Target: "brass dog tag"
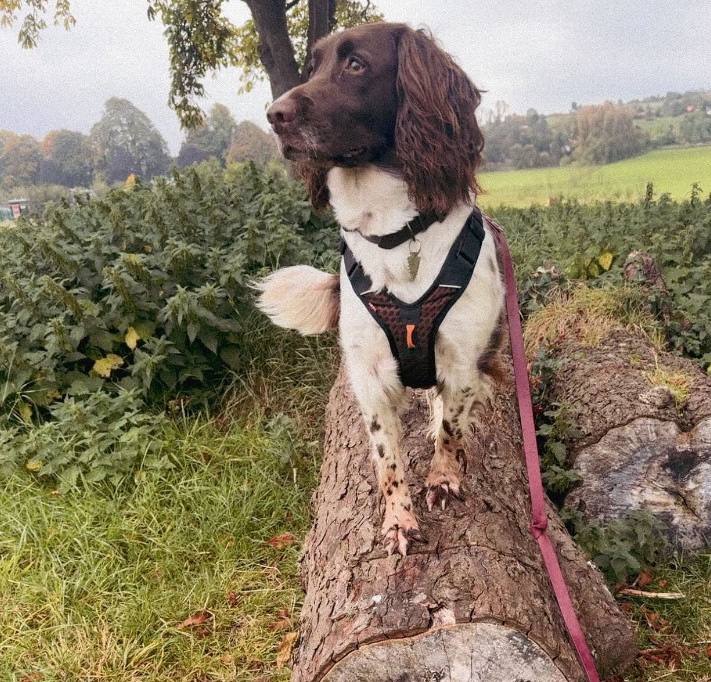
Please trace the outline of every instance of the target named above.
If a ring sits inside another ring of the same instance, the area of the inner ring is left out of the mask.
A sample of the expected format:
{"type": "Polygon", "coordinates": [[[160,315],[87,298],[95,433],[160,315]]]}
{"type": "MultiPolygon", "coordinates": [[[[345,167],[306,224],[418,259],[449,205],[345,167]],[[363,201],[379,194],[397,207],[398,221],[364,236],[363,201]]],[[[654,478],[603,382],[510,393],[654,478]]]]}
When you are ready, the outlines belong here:
{"type": "Polygon", "coordinates": [[[418,272],[420,261],[419,253],[421,248],[421,244],[418,240],[414,239],[410,242],[410,253],[407,259],[407,266],[411,281],[415,280],[418,272]]]}

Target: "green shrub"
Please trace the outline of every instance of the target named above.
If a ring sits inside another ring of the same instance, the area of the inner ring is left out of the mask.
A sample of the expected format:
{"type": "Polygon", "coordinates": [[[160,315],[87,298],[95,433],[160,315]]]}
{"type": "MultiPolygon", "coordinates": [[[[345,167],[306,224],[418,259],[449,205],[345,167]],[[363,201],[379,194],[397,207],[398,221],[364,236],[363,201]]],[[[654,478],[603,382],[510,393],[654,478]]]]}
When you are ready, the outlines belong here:
{"type": "Polygon", "coordinates": [[[611,584],[628,582],[639,574],[645,566],[654,565],[670,557],[671,548],[664,534],[665,526],[649,512],[645,510],[637,510],[629,512],[622,518],[603,524],[593,521],[585,521],[580,511],[564,507],[560,512],[562,518],[574,539],[602,572],[611,584]]]}
{"type": "Polygon", "coordinates": [[[261,170],[253,165],[234,166],[226,172],[209,164],[157,180],[151,188],[137,184],[126,190],[112,190],[104,199],[79,199],[75,207],[63,205],[50,208],[41,222],[21,221],[15,229],[0,234],[0,267],[4,284],[0,297],[0,394],[3,406],[32,411],[40,417],[49,405],[79,390],[136,390],[150,401],[207,390],[212,393],[231,371],[241,372],[241,347],[252,330],[244,325],[251,307],[248,281],[265,270],[298,262],[333,264],[336,233],[330,222],[314,215],[301,188],[277,170],[261,170]]]}
{"type": "Polygon", "coordinates": [[[142,399],[134,392],[122,391],[114,395],[101,391],[97,391],[55,402],[49,406],[50,419],[39,425],[25,423],[12,426],[5,417],[5,424],[0,423],[0,472],[8,476],[20,466],[42,478],[57,479],[60,484],[60,492],[74,486],[80,481],[90,483],[107,480],[116,484],[139,465],[146,468],[166,468],[170,464],[162,449],[162,444],[166,419],[163,415],[147,413],[142,399]]]}
{"type": "Polygon", "coordinates": [[[694,187],[690,201],[674,202],[665,194],[655,200],[650,185],[646,200],[639,203],[596,203],[584,205],[574,201],[563,201],[547,208],[535,207],[527,209],[500,208],[491,213],[505,229],[517,270],[517,276],[527,297],[523,302],[530,313],[541,302],[536,298],[537,290],[559,283],[545,273],[533,284],[526,281],[530,274],[545,263],[547,273],[554,272],[550,265],[555,265],[558,272],[568,278],[621,283],[624,259],[633,250],[649,252],[656,260],[669,291],[669,300],[656,301],[658,309],[671,308],[671,318],[664,321],[670,347],[702,362],[706,368],[711,362],[711,317],[707,312],[711,306],[711,197],[703,201],[699,187],[694,187]]]}
{"type": "Polygon", "coordinates": [[[249,287],[250,279],[279,266],[308,262],[326,268],[335,266],[337,231],[330,220],[314,215],[301,185],[291,182],[279,168],[261,169],[252,164],[235,165],[225,170],[208,163],[157,180],[149,187],[133,181],[101,198],[77,197],[74,206],[63,203],[49,207],[41,220],[22,219],[0,234],[0,408],[4,471],[18,465],[59,480],[66,487],[79,480],[118,479],[139,463],[165,463],[150,446],[157,417],[143,418],[140,410],[152,405],[159,411],[170,400],[177,406],[218,396],[220,384],[250,370],[254,341],[269,321],[254,314],[249,287]]]}

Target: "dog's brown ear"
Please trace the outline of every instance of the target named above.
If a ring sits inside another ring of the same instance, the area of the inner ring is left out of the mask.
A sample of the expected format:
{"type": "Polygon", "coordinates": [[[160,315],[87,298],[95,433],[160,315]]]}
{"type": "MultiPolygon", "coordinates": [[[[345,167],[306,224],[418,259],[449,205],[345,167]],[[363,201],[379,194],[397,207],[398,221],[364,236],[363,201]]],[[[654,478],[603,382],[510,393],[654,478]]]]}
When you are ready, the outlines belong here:
{"type": "Polygon", "coordinates": [[[431,36],[426,32],[405,27],[399,37],[397,86],[399,103],[395,135],[396,153],[403,165],[404,177],[408,185],[410,196],[421,212],[431,211],[442,217],[459,201],[468,202],[470,193],[480,191],[474,175],[480,162],[484,141],[475,116],[475,111],[481,100],[481,94],[451,57],[439,48],[431,36]]]}
{"type": "Polygon", "coordinates": [[[295,168],[296,172],[300,178],[304,181],[312,204],[316,211],[323,211],[328,207],[330,195],[326,182],[328,169],[321,167],[314,167],[304,163],[296,163],[295,168]]]}

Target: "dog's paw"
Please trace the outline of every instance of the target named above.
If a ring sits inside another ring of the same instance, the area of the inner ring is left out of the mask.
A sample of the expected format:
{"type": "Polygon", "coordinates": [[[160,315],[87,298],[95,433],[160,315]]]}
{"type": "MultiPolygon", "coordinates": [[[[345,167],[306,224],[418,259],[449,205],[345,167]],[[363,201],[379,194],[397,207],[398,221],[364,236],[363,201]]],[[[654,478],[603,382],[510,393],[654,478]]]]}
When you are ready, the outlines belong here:
{"type": "Polygon", "coordinates": [[[450,473],[447,474],[434,471],[431,471],[425,483],[425,499],[429,511],[432,511],[435,505],[439,504],[444,511],[447,503],[450,498],[455,498],[461,501],[463,497],[461,493],[461,483],[459,477],[450,473]]]}
{"type": "Polygon", "coordinates": [[[410,512],[403,510],[400,513],[387,515],[383,524],[382,529],[383,542],[390,556],[396,552],[405,557],[412,542],[428,543],[428,541],[419,528],[416,517],[410,512]]]}

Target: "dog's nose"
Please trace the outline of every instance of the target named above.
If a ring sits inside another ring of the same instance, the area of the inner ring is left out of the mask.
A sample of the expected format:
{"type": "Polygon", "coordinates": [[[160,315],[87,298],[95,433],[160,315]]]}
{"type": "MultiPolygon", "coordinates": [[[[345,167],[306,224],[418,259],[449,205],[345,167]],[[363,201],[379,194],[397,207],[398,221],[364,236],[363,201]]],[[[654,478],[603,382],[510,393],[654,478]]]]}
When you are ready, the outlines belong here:
{"type": "Polygon", "coordinates": [[[297,111],[297,107],[296,103],[292,98],[286,97],[282,97],[275,101],[269,108],[266,115],[268,120],[275,132],[279,132],[280,129],[292,122],[296,119],[297,111]]]}

